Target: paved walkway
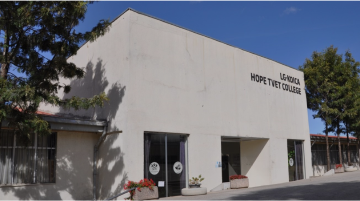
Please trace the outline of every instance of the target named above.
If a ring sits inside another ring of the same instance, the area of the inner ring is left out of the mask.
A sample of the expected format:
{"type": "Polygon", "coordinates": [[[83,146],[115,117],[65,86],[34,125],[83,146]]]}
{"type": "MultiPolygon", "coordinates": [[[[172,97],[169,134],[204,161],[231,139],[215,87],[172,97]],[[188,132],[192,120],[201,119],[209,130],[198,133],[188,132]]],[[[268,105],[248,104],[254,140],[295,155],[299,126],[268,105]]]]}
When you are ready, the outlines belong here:
{"type": "Polygon", "coordinates": [[[243,189],[226,190],[215,192],[211,192],[206,195],[196,196],[178,196],[165,198],[161,198],[165,200],[294,200],[360,200],[360,171],[353,172],[349,172],[332,175],[331,176],[319,177],[291,182],[279,184],[243,189]]]}

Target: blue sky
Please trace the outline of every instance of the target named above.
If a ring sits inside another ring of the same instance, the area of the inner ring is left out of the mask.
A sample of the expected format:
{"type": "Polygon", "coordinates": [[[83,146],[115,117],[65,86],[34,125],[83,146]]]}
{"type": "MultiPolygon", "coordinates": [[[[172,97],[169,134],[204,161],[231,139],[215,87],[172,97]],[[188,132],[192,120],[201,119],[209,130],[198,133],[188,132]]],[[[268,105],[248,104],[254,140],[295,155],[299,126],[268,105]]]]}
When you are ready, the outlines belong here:
{"type": "MultiPolygon", "coordinates": [[[[198,1],[194,2],[99,2],[89,5],[85,20],[77,27],[77,31],[88,31],[101,19],[107,19],[112,20],[129,7],[139,11],[167,21],[238,47],[277,61],[295,68],[303,64],[306,58],[310,58],[313,51],[321,51],[333,44],[338,49],[339,53],[343,53],[347,50],[351,51],[355,60],[360,61],[360,2],[207,2],[198,1]]],[[[312,112],[308,110],[309,118],[310,133],[322,133],[323,123],[312,118],[312,112]]]]}
{"type": "MultiPolygon", "coordinates": [[[[321,51],[333,44],[338,49],[339,53],[343,53],[347,50],[351,51],[355,60],[360,61],[360,2],[207,2],[198,1],[194,2],[97,2],[89,6],[84,22],[78,26],[78,31],[87,31],[101,19],[108,19],[112,20],[129,7],[142,12],[178,25],[227,43],[277,61],[295,68],[303,64],[306,58],[310,58],[313,51],[321,51]]],[[[308,110],[310,133],[322,133],[324,126],[321,120],[312,118],[312,112],[308,110]]]]}

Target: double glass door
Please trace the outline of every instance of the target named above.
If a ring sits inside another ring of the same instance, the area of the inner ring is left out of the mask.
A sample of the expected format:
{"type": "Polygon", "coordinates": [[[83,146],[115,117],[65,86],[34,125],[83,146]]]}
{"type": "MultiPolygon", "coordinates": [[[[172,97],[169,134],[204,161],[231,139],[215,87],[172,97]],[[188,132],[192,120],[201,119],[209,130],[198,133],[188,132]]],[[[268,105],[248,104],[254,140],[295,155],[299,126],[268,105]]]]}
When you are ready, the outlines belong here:
{"type": "Polygon", "coordinates": [[[186,142],[187,138],[186,135],[171,134],[161,133],[148,133],[146,132],[144,136],[144,178],[151,179],[155,182],[158,187],[159,191],[159,197],[165,197],[172,196],[181,195],[181,189],[186,187],[186,142]]]}

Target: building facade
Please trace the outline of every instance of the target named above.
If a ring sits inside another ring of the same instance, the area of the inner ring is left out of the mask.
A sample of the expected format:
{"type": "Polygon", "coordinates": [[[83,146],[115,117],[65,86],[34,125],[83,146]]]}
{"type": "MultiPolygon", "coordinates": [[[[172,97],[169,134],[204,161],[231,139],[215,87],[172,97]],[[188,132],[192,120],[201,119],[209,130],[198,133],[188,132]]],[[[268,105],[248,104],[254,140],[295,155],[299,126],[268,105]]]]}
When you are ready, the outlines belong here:
{"type": "MultiPolygon", "coordinates": [[[[65,98],[73,96],[90,97],[103,91],[111,98],[104,108],[97,108],[86,111],[68,111],[42,104],[41,110],[54,114],[96,120],[104,119],[108,122],[106,132],[109,133],[99,147],[96,169],[95,192],[97,199],[104,199],[121,192],[126,181],[152,178],[159,187],[160,197],[179,195],[181,188],[187,187],[188,179],[201,174],[205,179],[202,184],[208,191],[222,189],[231,175],[241,174],[249,177],[251,187],[287,182],[312,177],[311,152],[304,80],[302,72],[272,60],[246,51],[142,13],[129,9],[114,20],[108,32],[93,43],[85,43],[76,54],[68,59],[77,65],[86,67],[85,77],[81,80],[61,80],[72,85],[70,94],[59,94],[65,98]]],[[[65,178],[73,184],[73,178],[69,178],[66,173],[56,172],[56,178],[65,178]]],[[[76,156],[76,146],[66,147],[73,152],[76,162],[76,157],[83,158],[82,154],[76,156]]],[[[69,190],[67,197],[60,196],[61,199],[76,199],[69,190]]],[[[21,195],[11,194],[6,199],[20,199],[21,195]]],[[[0,195],[4,195],[12,189],[0,188],[0,195]]],[[[89,185],[94,185],[91,175],[86,175],[89,185]]],[[[90,162],[94,159],[89,151],[85,156],[90,162]]],[[[58,134],[58,142],[67,139],[58,134]]],[[[81,199],[93,199],[90,193],[81,199]]],[[[88,190],[77,184],[73,187],[88,190]]],[[[49,197],[43,196],[47,199],[55,199],[58,197],[49,197]]],[[[95,143],[89,143],[88,147],[93,147],[95,143]]],[[[96,134],[98,140],[101,134],[96,134]]],[[[55,185],[60,185],[57,179],[55,185]]],[[[58,150],[62,149],[58,143],[58,150]]],[[[71,160],[67,166],[71,167],[71,160]]]]}

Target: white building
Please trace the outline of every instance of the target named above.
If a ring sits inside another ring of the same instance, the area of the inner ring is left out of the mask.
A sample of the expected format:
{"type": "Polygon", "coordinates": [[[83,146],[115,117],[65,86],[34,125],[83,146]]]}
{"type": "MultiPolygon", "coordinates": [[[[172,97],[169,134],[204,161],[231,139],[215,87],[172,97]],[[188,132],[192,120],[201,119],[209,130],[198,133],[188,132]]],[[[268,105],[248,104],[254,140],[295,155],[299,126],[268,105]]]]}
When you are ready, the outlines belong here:
{"type": "Polygon", "coordinates": [[[52,182],[44,184],[34,179],[37,184],[8,183],[0,182],[0,198],[5,199],[93,199],[93,150],[103,130],[108,134],[100,146],[96,159],[98,172],[94,175],[95,179],[96,199],[103,199],[119,193],[127,180],[139,181],[145,177],[153,179],[159,186],[160,196],[176,196],[187,184],[188,178],[201,174],[205,179],[201,184],[209,190],[222,188],[223,183],[228,181],[230,175],[239,174],[249,176],[250,187],[280,183],[312,176],[310,141],[304,81],[303,73],[280,63],[136,11],[129,9],[113,21],[108,33],[92,43],[85,43],[76,55],[68,59],[78,66],[86,66],[87,71],[84,80],[62,80],[66,83],[71,83],[72,89],[69,94],[59,94],[65,98],[73,96],[90,97],[105,90],[110,99],[104,108],[98,108],[85,111],[66,111],[46,105],[41,106],[41,110],[61,117],[47,117],[51,122],[53,130],[57,132],[56,169],[52,182]],[[79,117],[90,119],[92,121],[66,119],[67,116],[72,118],[79,117]],[[149,171],[150,165],[159,167],[149,171]]]}

